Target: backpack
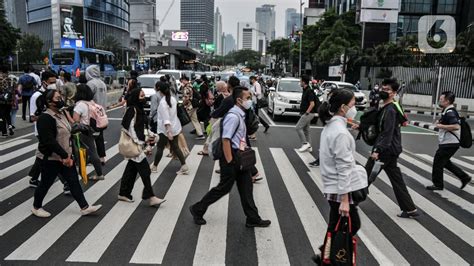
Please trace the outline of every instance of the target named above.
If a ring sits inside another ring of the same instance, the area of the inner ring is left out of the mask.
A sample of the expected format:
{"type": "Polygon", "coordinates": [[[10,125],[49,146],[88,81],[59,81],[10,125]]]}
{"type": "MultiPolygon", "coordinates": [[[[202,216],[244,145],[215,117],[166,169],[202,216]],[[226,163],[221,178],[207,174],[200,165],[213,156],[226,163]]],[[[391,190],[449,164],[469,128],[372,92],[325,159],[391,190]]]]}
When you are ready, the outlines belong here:
{"type": "Polygon", "coordinates": [[[209,106],[209,107],[214,105],[215,98],[213,94],[210,89],[209,89],[207,93],[207,96],[205,100],[206,105],[209,106]]]}
{"type": "MultiPolygon", "coordinates": [[[[217,160],[224,159],[223,147],[221,146],[223,145],[222,141],[223,123],[226,116],[232,112],[228,112],[220,121],[216,121],[213,126],[212,131],[213,136],[219,136],[213,140],[215,141],[211,141],[211,151],[213,160],[217,160]],[[217,130],[218,127],[219,133],[217,130]]],[[[237,132],[240,125],[240,124],[239,124],[236,129],[232,136],[233,138],[237,132]]],[[[239,118],[239,123],[240,123],[240,119],[239,118]]],[[[234,115],[236,115],[235,112],[234,115]]]]}
{"type": "Polygon", "coordinates": [[[191,104],[193,108],[197,108],[199,107],[200,99],[201,101],[201,96],[197,90],[193,88],[192,89],[192,97],[191,104]]]}
{"type": "Polygon", "coordinates": [[[22,86],[22,93],[23,91],[31,93],[34,89],[35,85],[35,79],[31,76],[27,74],[25,74],[24,77],[25,80],[23,81],[22,86]]]}
{"type": "MultiPolygon", "coordinates": [[[[362,138],[367,145],[373,146],[375,143],[380,132],[379,118],[380,111],[375,108],[371,107],[365,111],[360,118],[359,133],[356,139],[362,138]]],[[[383,116],[380,120],[383,120],[383,116]]]]}
{"type": "Polygon", "coordinates": [[[460,127],[461,133],[459,138],[458,139],[457,135],[450,131],[449,132],[455,136],[458,140],[460,144],[460,147],[468,149],[472,146],[472,134],[471,129],[469,125],[466,121],[465,117],[460,117],[459,114],[456,109],[452,108],[456,114],[456,115],[460,121],[460,127]]]}
{"type": "Polygon", "coordinates": [[[4,88],[0,93],[0,104],[3,105],[9,105],[13,104],[13,95],[14,95],[11,89],[9,88],[4,88]]]}
{"type": "Polygon", "coordinates": [[[89,102],[84,102],[88,105],[89,109],[90,125],[96,132],[106,129],[108,125],[108,118],[105,110],[102,106],[92,101],[89,102]]]}
{"type": "Polygon", "coordinates": [[[247,135],[251,135],[258,131],[260,121],[258,117],[252,109],[249,109],[247,112],[246,126],[247,130],[247,135]]]}

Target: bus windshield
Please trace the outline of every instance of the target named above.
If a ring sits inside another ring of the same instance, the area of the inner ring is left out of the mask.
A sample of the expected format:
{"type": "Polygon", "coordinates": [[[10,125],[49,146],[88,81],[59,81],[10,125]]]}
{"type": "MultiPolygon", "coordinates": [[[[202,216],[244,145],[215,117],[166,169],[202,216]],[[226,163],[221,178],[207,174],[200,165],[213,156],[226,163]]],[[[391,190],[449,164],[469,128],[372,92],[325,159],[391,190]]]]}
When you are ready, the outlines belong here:
{"type": "Polygon", "coordinates": [[[74,50],[70,50],[63,49],[59,50],[53,50],[52,53],[52,63],[55,65],[72,65],[74,62],[75,52],[74,50]]]}

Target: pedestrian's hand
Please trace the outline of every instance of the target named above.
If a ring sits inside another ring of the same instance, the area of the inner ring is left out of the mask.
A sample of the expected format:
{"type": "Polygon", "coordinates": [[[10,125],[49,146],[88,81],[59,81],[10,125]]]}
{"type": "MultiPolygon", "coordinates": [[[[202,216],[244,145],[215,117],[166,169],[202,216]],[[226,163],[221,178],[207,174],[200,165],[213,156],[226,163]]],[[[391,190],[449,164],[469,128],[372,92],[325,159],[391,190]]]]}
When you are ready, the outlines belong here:
{"type": "Polygon", "coordinates": [[[349,216],[349,214],[350,206],[348,201],[342,201],[339,208],[339,214],[342,216],[347,216],[345,217],[349,216]]]}
{"type": "Polygon", "coordinates": [[[379,153],[375,152],[374,151],[371,155],[371,158],[376,161],[377,160],[379,159],[379,153]]]}
{"type": "Polygon", "coordinates": [[[353,123],[351,127],[353,130],[358,130],[359,128],[359,124],[355,123],[353,123]]]}

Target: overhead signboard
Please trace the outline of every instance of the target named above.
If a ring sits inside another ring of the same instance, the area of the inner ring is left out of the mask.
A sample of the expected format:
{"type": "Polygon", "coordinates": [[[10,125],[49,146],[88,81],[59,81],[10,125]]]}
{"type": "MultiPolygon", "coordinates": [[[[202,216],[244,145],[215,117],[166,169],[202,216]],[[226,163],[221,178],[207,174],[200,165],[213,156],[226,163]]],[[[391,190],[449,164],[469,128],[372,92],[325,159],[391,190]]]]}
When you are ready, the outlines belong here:
{"type": "Polygon", "coordinates": [[[213,52],[215,51],[215,44],[202,44],[200,45],[202,49],[206,51],[213,52]]]}
{"type": "Polygon", "coordinates": [[[328,76],[333,77],[341,77],[342,75],[342,66],[340,65],[336,65],[338,66],[331,66],[329,67],[329,71],[328,76]]]}
{"type": "Polygon", "coordinates": [[[62,48],[85,48],[84,41],[85,43],[84,34],[83,7],[80,6],[66,5],[61,4],[60,7],[60,15],[61,35],[61,39],[60,43],[62,48]]]}
{"type": "Polygon", "coordinates": [[[400,1],[401,0],[362,0],[361,4],[361,8],[378,9],[399,9],[400,1]]]}
{"type": "Polygon", "coordinates": [[[398,21],[398,10],[389,10],[367,9],[361,9],[360,16],[360,21],[362,22],[375,23],[397,23],[398,21]]]}
{"type": "Polygon", "coordinates": [[[180,31],[178,32],[172,32],[172,41],[188,41],[189,39],[189,33],[187,32],[180,31]]]}

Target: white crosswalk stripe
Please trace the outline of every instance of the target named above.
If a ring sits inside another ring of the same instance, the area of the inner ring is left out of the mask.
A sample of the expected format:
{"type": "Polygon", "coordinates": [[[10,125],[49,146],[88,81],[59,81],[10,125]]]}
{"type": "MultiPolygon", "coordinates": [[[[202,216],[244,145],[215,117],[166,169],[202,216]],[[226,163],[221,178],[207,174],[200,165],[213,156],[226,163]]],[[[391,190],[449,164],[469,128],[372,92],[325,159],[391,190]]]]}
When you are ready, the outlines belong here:
{"type": "Polygon", "coordinates": [[[462,156],[463,158],[468,160],[474,162],[474,156],[462,156]]]}
{"type": "MultiPolygon", "coordinates": [[[[378,265],[410,265],[417,256],[407,256],[407,249],[405,241],[389,239],[374,217],[379,211],[386,214],[385,220],[393,224],[411,239],[410,243],[424,250],[435,261],[442,265],[468,265],[474,257],[467,258],[460,256],[465,253],[461,247],[474,245],[472,234],[472,221],[464,213],[474,214],[474,204],[468,200],[474,191],[471,185],[467,187],[463,196],[447,189],[433,192],[438,201],[445,201],[462,214],[457,216],[435,203],[429,194],[419,193],[419,187],[407,187],[417,207],[437,222],[440,228],[431,228],[419,221],[399,218],[394,215],[399,212],[397,204],[391,199],[375,183],[368,198],[378,207],[376,212],[358,209],[363,224],[358,236],[378,265]],[[464,241],[458,245],[454,243],[444,243],[438,233],[447,236],[453,235],[464,241]]],[[[264,150],[255,148],[257,156],[257,168],[264,179],[254,186],[254,198],[261,217],[273,221],[269,228],[254,228],[255,240],[253,248],[259,265],[289,265],[292,260],[292,250],[287,248],[282,230],[284,223],[276,206],[282,202],[276,193],[271,193],[271,183],[275,178],[280,179],[288,194],[297,216],[292,219],[301,223],[303,231],[309,241],[306,245],[316,253],[325,236],[327,213],[322,212],[302,175],[316,185],[319,198],[322,192],[321,176],[318,168],[295,168],[294,159],[306,164],[315,158],[310,154],[276,147],[265,151],[276,165],[275,169],[262,163],[260,156],[264,150]]],[[[141,193],[144,185],[138,180],[133,191],[134,203],[116,202],[101,210],[98,217],[90,217],[86,219],[99,219],[98,223],[84,224],[76,202],[69,203],[39,228],[14,245],[8,253],[0,257],[0,261],[35,261],[49,254],[53,247],[64,261],[51,261],[52,265],[73,262],[101,263],[107,250],[115,244],[117,237],[136,214],[137,208],[142,208],[141,193]],[[82,238],[64,254],[57,250],[61,238],[72,234],[70,229],[81,222],[82,238]]],[[[203,146],[195,145],[186,161],[190,169],[189,175],[170,176],[165,169],[179,168],[179,164],[172,164],[170,158],[164,157],[158,167],[158,173],[151,173],[152,184],[164,178],[172,180],[165,196],[168,201],[155,211],[151,208],[152,218],[134,246],[127,246],[131,255],[121,263],[162,264],[172,242],[174,231],[181,230],[186,227],[177,221],[183,212],[192,220],[185,203],[195,183],[203,182],[197,171],[205,157],[196,155],[203,146]]],[[[227,232],[232,224],[228,224],[230,195],[226,195],[210,207],[206,214],[207,225],[201,227],[195,238],[196,247],[189,256],[194,265],[223,265],[230,262],[226,260],[233,239],[228,239],[227,232]]],[[[31,166],[35,157],[17,162],[2,170],[0,180],[5,178],[4,173],[9,177],[0,190],[0,198],[4,212],[1,217],[0,228],[0,245],[26,223],[34,223],[38,220],[30,220],[33,197],[27,198],[15,206],[7,207],[8,202],[20,193],[27,195],[28,177],[21,177],[16,173],[31,166]]],[[[399,166],[404,174],[424,186],[430,184],[431,164],[429,155],[417,154],[418,158],[404,154],[399,166]],[[423,172],[413,171],[414,167],[420,168],[423,172]]],[[[94,183],[84,193],[89,204],[93,204],[106,195],[116,195],[112,188],[120,181],[126,162],[122,161],[110,169],[104,181],[94,183]]],[[[9,154],[0,155],[0,159],[14,160],[23,156],[34,145],[20,146],[31,140],[18,139],[9,143],[9,149],[19,147],[9,154]]],[[[63,185],[59,182],[55,182],[44,199],[44,205],[60,201],[63,185]]],[[[213,172],[220,167],[217,161],[213,168],[205,169],[207,177],[211,176],[210,189],[219,183],[220,175],[213,172]]],[[[474,159],[467,156],[458,157],[460,166],[472,170],[468,161],[474,159]]],[[[108,156],[118,158],[118,144],[107,150],[108,156]]],[[[383,171],[379,177],[381,184],[392,186],[383,171]]],[[[459,180],[445,174],[445,181],[458,186],[459,180]]],[[[367,159],[357,153],[356,160],[363,164],[367,159]]],[[[242,216],[242,227],[245,222],[245,218],[239,209],[242,216]]],[[[359,258],[368,255],[358,252],[359,258]]],[[[119,250],[112,250],[112,254],[118,254],[119,250]]],[[[88,166],[88,173],[94,170],[88,166]]]]}
{"type": "Polygon", "coordinates": [[[39,144],[35,143],[33,144],[32,144],[14,151],[0,156],[0,163],[2,163],[17,157],[29,152],[34,151],[38,145],[39,144]]]}

